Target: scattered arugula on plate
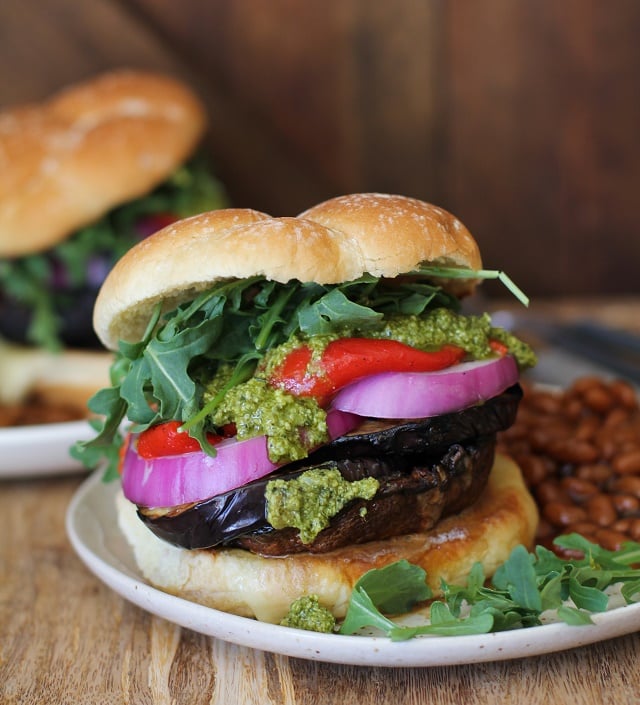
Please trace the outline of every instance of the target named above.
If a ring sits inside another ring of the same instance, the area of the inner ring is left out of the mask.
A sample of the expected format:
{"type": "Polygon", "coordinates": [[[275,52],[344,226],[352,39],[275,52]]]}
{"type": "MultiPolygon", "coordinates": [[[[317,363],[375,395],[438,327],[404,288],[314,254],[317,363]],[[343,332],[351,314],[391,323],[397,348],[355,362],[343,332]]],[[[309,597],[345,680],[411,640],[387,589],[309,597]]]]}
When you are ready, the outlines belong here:
{"type": "Polygon", "coordinates": [[[564,559],[540,545],[531,553],[522,545],[516,547],[487,584],[481,563],[475,564],[464,587],[442,583],[443,598],[430,603],[430,623],[417,626],[403,626],[389,619],[385,614],[403,614],[432,596],[424,570],[404,560],[368,572],[360,578],[354,587],[346,616],[339,630],[340,634],[354,634],[367,626],[377,628],[394,641],[406,640],[419,635],[457,636],[501,631],[541,625],[543,612],[555,611],[559,620],[574,626],[592,624],[591,614],[606,611],[609,603],[607,588],[620,583],[621,594],[627,604],[640,599],[640,570],[632,566],[640,565],[640,543],[628,542],[618,551],[610,551],[588,541],[577,533],[557,538],[555,542],[559,547],[582,553],[585,557],[564,559]]]}

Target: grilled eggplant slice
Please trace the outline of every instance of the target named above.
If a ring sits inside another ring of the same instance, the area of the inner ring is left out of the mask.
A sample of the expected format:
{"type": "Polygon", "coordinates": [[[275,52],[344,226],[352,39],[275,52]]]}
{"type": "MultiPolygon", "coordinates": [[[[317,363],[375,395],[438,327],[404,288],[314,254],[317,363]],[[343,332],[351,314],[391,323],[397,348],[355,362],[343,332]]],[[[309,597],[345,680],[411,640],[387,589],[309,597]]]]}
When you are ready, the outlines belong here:
{"type": "Polygon", "coordinates": [[[343,545],[368,541],[430,528],[444,515],[459,511],[473,502],[484,487],[493,462],[496,432],[507,428],[513,423],[522,392],[518,384],[483,404],[454,413],[390,426],[366,421],[362,427],[320,448],[303,460],[288,464],[269,476],[201,502],[168,509],[139,508],[138,513],[143,522],[157,535],[170,543],[190,549],[236,544],[262,555],[282,555],[304,551],[325,552],[343,545]],[[374,498],[368,501],[356,500],[343,509],[332,521],[331,526],[322,531],[310,545],[301,543],[295,529],[274,530],[266,519],[265,487],[273,479],[293,479],[309,468],[336,467],[346,480],[376,477],[381,483],[374,498]]]}

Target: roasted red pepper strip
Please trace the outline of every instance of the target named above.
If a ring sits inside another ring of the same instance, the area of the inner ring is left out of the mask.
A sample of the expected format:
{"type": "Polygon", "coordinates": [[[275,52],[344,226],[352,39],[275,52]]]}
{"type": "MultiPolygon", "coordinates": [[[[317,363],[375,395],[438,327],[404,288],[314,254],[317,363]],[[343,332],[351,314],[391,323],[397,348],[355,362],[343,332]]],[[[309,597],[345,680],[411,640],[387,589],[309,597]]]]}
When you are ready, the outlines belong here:
{"type": "Polygon", "coordinates": [[[491,350],[501,357],[504,357],[508,352],[508,348],[505,344],[497,340],[493,339],[489,341],[489,346],[491,350]]]}
{"type": "Polygon", "coordinates": [[[276,369],[270,381],[272,386],[284,389],[295,396],[314,396],[323,406],[335,392],[358,378],[383,372],[425,372],[443,369],[461,361],[465,354],[464,350],[456,346],[446,345],[437,351],[425,352],[393,340],[360,338],[343,338],[330,342],[323,352],[318,364],[313,363],[310,370],[312,351],[306,346],[298,348],[289,353],[282,364],[276,369]]]}
{"type": "MultiPolygon", "coordinates": [[[[170,421],[153,426],[142,432],[138,437],[136,450],[140,456],[147,459],[170,455],[177,455],[201,450],[200,443],[185,432],[179,432],[182,423],[178,421],[170,421]]],[[[225,436],[208,433],[207,437],[210,443],[214,445],[222,440],[225,436]]]]}

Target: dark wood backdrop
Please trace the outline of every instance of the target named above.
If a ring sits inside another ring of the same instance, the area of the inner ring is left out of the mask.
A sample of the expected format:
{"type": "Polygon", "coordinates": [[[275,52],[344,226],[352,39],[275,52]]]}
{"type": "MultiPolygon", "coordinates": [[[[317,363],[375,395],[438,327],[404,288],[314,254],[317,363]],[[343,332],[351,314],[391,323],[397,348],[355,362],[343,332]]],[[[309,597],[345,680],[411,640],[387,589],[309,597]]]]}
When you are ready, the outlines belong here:
{"type": "Polygon", "coordinates": [[[112,67],[131,66],[164,70],[185,77],[204,97],[212,117],[207,146],[235,204],[263,209],[275,215],[294,214],[316,202],[340,193],[374,190],[402,193],[430,200],[455,212],[478,238],[487,268],[505,268],[531,295],[623,293],[640,292],[640,241],[638,223],[640,172],[640,5],[636,0],[481,0],[179,0],[3,0],[0,4],[0,106],[42,98],[63,85],[112,67]]]}

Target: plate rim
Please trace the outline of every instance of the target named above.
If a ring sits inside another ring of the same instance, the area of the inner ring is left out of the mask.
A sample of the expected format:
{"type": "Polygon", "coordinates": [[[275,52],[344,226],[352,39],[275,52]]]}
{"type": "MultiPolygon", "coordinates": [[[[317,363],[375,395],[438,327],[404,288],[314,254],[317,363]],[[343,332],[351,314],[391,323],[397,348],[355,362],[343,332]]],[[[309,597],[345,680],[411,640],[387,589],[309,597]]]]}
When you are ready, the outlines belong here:
{"type": "Polygon", "coordinates": [[[50,476],[55,474],[89,472],[82,464],[68,455],[68,451],[72,444],[79,440],[88,440],[96,434],[88,418],[45,424],[35,424],[20,426],[0,427],[0,480],[50,476]],[[50,453],[50,462],[42,462],[41,454],[47,449],[50,453]],[[19,463],[14,459],[19,457],[19,463]]]}

